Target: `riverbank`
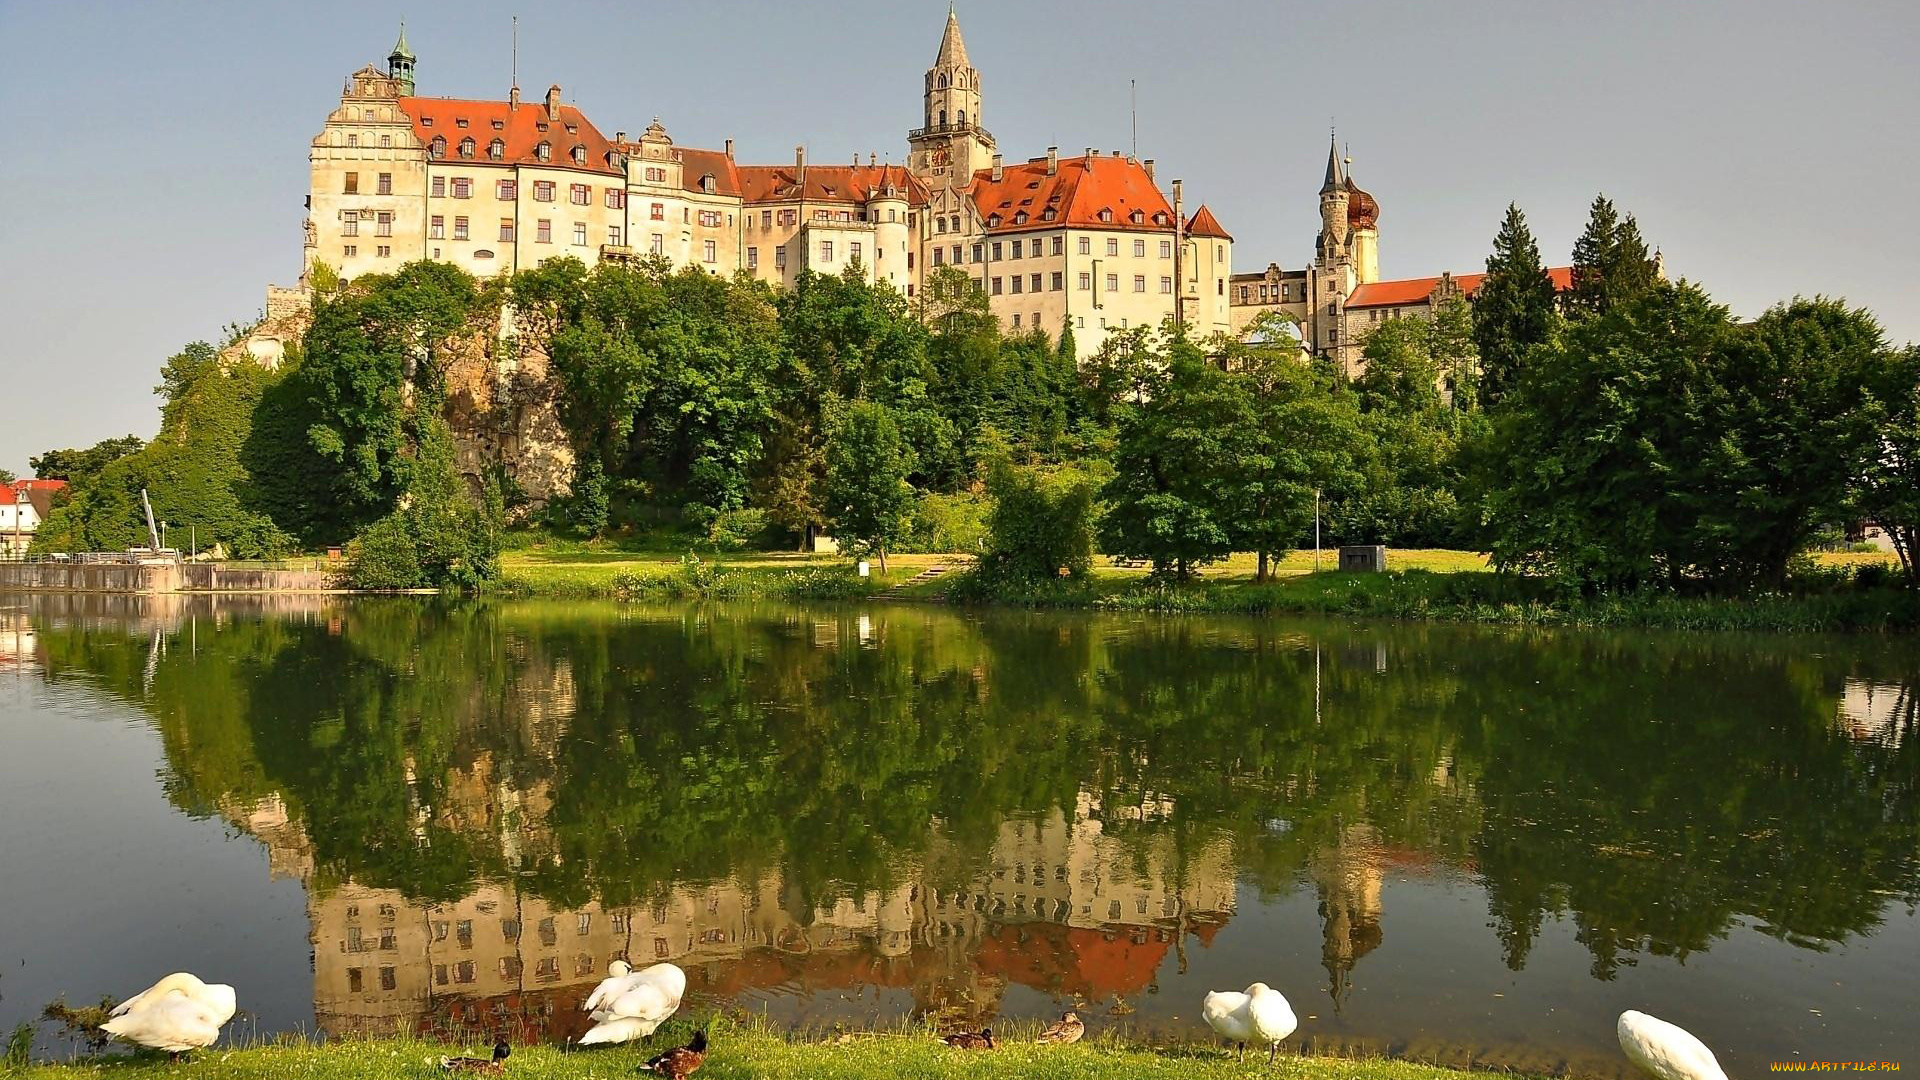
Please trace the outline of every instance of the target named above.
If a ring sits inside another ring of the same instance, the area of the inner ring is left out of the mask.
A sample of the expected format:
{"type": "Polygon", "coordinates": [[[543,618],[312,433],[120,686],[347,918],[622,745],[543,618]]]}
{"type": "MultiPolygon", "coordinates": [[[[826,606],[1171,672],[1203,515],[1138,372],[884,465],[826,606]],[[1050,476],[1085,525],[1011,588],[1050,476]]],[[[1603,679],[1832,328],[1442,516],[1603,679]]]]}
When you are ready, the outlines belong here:
{"type": "Polygon", "coordinates": [[[882,599],[1112,612],[1344,616],[1525,626],[1791,632],[1911,632],[1920,630],[1920,594],[1884,580],[1883,562],[1854,556],[1825,556],[1788,590],[1736,598],[1683,596],[1656,592],[1588,597],[1558,594],[1544,581],[1491,572],[1478,554],[1447,551],[1393,552],[1388,573],[1358,574],[1313,569],[1311,552],[1293,552],[1278,565],[1275,581],[1255,583],[1251,558],[1236,557],[1181,586],[1152,581],[1143,568],[1098,565],[1085,579],[1008,587],[974,578],[966,557],[909,554],[891,559],[888,574],[858,578],[844,558],[779,554],[748,555],[715,560],[616,552],[535,552],[508,553],[498,591],[513,597],[647,599],[882,599]]]}
{"type": "MultiPolygon", "coordinates": [[[[753,1024],[744,1029],[721,1024],[699,1078],[703,1080],[890,1080],[895,1077],[967,1077],[976,1080],[1206,1080],[1253,1077],[1269,1080],[1461,1080],[1462,1071],[1385,1058],[1303,1057],[1285,1050],[1271,1069],[1261,1052],[1239,1061],[1220,1044],[1149,1047],[1101,1037],[1065,1048],[1030,1043],[1030,1029],[992,1051],[970,1052],[951,1049],[929,1035],[881,1034],[820,1041],[789,1038],[753,1024]]],[[[483,1045],[454,1047],[414,1040],[346,1040],[322,1045],[302,1042],[200,1052],[184,1067],[201,1080],[275,1080],[294,1075],[316,1080],[415,1080],[432,1074],[441,1055],[487,1053],[483,1045]]],[[[687,1038],[691,1027],[677,1023],[644,1044],[571,1052],[551,1047],[514,1048],[506,1074],[527,1080],[644,1075],[647,1058],[687,1038]]],[[[11,1073],[26,1080],[69,1080],[86,1076],[178,1078],[183,1068],[158,1055],[81,1060],[69,1064],[29,1066],[11,1073]]]]}

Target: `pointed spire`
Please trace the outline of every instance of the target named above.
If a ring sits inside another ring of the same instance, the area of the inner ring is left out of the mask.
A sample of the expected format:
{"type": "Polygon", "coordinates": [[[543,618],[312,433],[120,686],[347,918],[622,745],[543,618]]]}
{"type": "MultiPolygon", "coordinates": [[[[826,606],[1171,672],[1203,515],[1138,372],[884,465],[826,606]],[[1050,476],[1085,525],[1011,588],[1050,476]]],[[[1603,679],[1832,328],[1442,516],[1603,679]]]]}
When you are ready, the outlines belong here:
{"type": "Polygon", "coordinates": [[[404,20],[401,20],[399,36],[388,59],[402,58],[408,60],[413,60],[417,59],[411,51],[407,40],[404,20]]]}
{"type": "Polygon", "coordinates": [[[934,66],[936,68],[955,67],[964,68],[969,66],[960,28],[951,3],[949,13],[934,66]]]}
{"type": "Polygon", "coordinates": [[[1346,172],[1340,155],[1337,137],[1330,132],[1330,145],[1326,171],[1321,194],[1342,190],[1346,187],[1346,172]]]}

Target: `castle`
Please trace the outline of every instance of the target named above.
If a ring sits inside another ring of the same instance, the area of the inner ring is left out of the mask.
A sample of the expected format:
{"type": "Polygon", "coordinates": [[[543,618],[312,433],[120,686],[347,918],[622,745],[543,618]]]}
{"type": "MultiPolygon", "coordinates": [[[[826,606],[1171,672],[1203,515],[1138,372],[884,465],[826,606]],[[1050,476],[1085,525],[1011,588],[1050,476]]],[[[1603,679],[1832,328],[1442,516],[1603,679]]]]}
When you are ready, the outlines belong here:
{"type": "Polygon", "coordinates": [[[540,101],[523,101],[516,85],[504,102],[417,96],[416,60],[403,31],[383,70],[370,65],[349,76],[338,104],[312,142],[303,267],[324,263],[348,278],[425,258],[451,262],[481,277],[515,272],[564,255],[592,264],[654,256],[728,276],[740,271],[781,286],[803,273],[855,273],[915,298],[933,272],[948,266],[968,274],[1008,331],[1072,329],[1081,356],[1096,352],[1110,331],[1160,323],[1177,311],[1196,336],[1231,330],[1228,294],[1232,239],[1204,205],[1185,217],[1181,182],[1159,189],[1153,162],[1114,152],[1062,157],[1057,147],[1021,162],[1007,164],[982,120],[982,79],[968,58],[958,19],[949,12],[933,65],[925,72],[921,125],[909,131],[907,165],[811,163],[800,146],[791,164],[754,165],[737,162],[730,139],[717,151],[677,145],[657,117],[635,140],[619,129],[608,136],[552,85],[540,101]]]}
{"type": "MultiPolygon", "coordinates": [[[[607,136],[553,84],[540,101],[523,101],[516,85],[504,101],[427,97],[416,94],[416,58],[402,31],[383,69],[370,65],[353,73],[311,148],[302,289],[269,288],[268,320],[304,306],[307,275],[321,262],[348,278],[425,258],[450,262],[484,278],[569,255],[587,264],[649,257],[788,286],[802,273],[855,273],[916,298],[934,272],[949,267],[967,274],[1007,332],[1072,330],[1081,359],[1098,351],[1110,333],[1179,317],[1193,335],[1242,334],[1267,312],[1291,318],[1306,349],[1356,374],[1366,334],[1385,320],[1425,316],[1449,298],[1472,296],[1481,274],[1379,280],[1379,202],[1352,180],[1350,162],[1331,139],[1319,201],[1321,224],[1311,262],[1301,269],[1232,273],[1233,238],[1204,204],[1187,214],[1181,180],[1160,190],[1154,160],[1087,149],[1066,158],[1057,149],[1009,165],[982,119],[982,79],[969,60],[959,23],[951,10],[923,84],[921,124],[908,132],[906,164],[810,162],[802,145],[790,164],[741,164],[729,138],[718,151],[677,145],[657,116],[635,140],[619,129],[607,136]]],[[[276,360],[279,344],[270,332],[247,343],[260,359],[276,360]]],[[[1550,270],[1557,287],[1570,287],[1571,270],[1550,270]]]]}

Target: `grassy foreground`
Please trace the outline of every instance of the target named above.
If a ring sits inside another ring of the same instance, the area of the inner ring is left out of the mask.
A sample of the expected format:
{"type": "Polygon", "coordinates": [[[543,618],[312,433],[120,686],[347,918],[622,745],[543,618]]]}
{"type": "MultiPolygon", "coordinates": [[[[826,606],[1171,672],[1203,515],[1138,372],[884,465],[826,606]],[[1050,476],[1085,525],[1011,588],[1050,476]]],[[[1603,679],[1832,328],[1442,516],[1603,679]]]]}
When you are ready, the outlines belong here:
{"type": "MultiPolygon", "coordinates": [[[[1217,1046],[1141,1047],[1102,1037],[1069,1047],[1045,1047],[1026,1042],[1032,1031],[994,1051],[968,1052],[948,1048],[929,1035],[890,1034],[852,1037],[843,1042],[790,1039],[761,1025],[716,1025],[709,1057],[697,1076],[702,1080],[887,1080],[897,1077],[1047,1080],[1206,1080],[1259,1077],[1265,1080],[1459,1080],[1459,1071],[1396,1060],[1296,1056],[1286,1051],[1270,1070],[1263,1054],[1250,1053],[1242,1063],[1217,1046]]],[[[321,1045],[302,1043],[199,1052],[185,1065],[170,1065],[164,1055],[87,1059],[68,1064],[29,1066],[9,1074],[31,1080],[71,1080],[92,1076],[122,1080],[198,1078],[205,1080],[415,1080],[440,1074],[435,1066],[442,1054],[486,1054],[485,1046],[453,1047],[413,1040],[350,1040],[321,1045]]],[[[649,1075],[639,1070],[650,1056],[687,1038],[691,1028],[676,1023],[643,1044],[572,1052],[550,1047],[515,1048],[504,1075],[527,1080],[582,1080],[649,1075]]]]}
{"type": "Polygon", "coordinates": [[[532,550],[510,552],[503,559],[502,594],[519,597],[648,600],[756,598],[802,600],[848,600],[876,596],[904,600],[1143,613],[1286,614],[1453,621],[1501,625],[1805,632],[1920,632],[1920,593],[1892,584],[1871,585],[1861,574],[1872,571],[1888,582],[1889,556],[1822,555],[1790,590],[1739,597],[1691,597],[1659,592],[1585,597],[1556,594],[1546,582],[1491,572],[1480,554],[1445,550],[1396,550],[1389,553],[1390,573],[1352,574],[1314,567],[1313,552],[1292,552],[1275,567],[1276,581],[1254,583],[1254,558],[1242,554],[1208,567],[1193,582],[1176,586],[1151,580],[1145,567],[1123,567],[1101,558],[1086,579],[1004,588],[969,579],[967,556],[903,555],[892,558],[888,574],[857,578],[847,558],[776,553],[732,555],[695,561],[664,553],[532,550]],[[952,571],[936,578],[914,580],[924,569],[945,565],[952,571]]]}

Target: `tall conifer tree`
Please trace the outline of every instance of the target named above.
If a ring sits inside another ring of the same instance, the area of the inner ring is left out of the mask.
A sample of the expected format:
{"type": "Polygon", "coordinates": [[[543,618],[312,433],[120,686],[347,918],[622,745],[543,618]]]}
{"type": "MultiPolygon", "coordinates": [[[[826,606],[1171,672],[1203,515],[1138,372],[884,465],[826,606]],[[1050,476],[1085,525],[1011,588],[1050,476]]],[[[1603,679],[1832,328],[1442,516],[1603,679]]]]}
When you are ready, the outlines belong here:
{"type": "Polygon", "coordinates": [[[1569,316],[1577,319],[1602,314],[1649,291],[1656,279],[1646,244],[1632,215],[1622,219],[1611,201],[1602,195],[1593,202],[1588,225],[1573,249],[1572,286],[1566,305],[1569,316]]]}
{"type": "Polygon", "coordinates": [[[1479,388],[1482,405],[1493,407],[1517,378],[1527,350],[1548,340],[1556,318],[1554,286],[1542,262],[1537,244],[1518,205],[1510,204],[1486,264],[1486,275],[1473,300],[1473,333],[1481,368],[1479,388]]]}

